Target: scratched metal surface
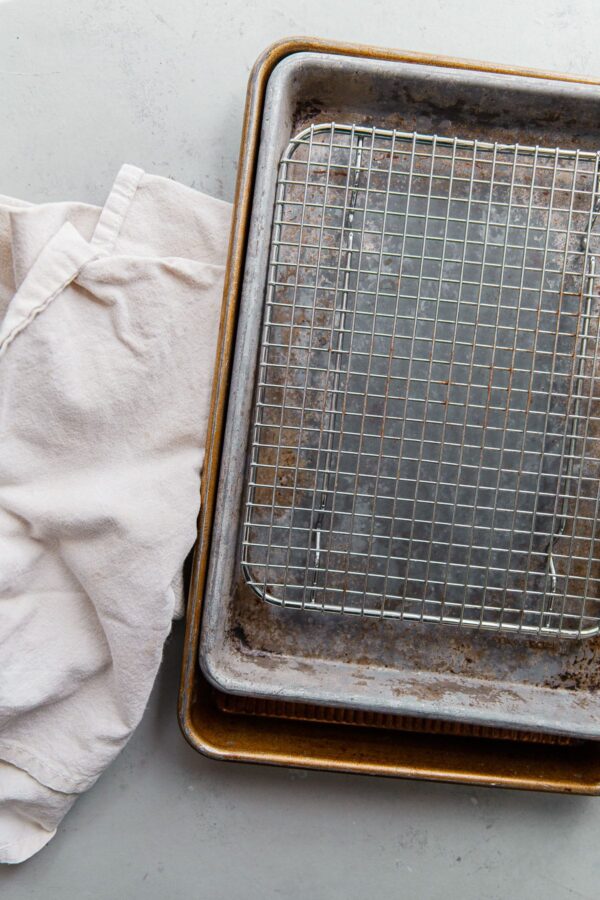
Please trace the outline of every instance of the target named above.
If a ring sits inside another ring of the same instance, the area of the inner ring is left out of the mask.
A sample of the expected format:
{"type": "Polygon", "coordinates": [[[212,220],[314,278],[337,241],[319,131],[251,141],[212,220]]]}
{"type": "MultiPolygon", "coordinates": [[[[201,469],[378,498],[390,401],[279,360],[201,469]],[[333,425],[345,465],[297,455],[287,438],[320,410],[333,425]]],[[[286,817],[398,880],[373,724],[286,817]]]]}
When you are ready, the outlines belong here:
{"type": "Polygon", "coordinates": [[[593,737],[600,734],[598,638],[570,641],[495,634],[413,622],[393,622],[305,610],[281,609],[260,599],[246,583],[240,565],[240,528],[245,481],[248,470],[248,441],[253,403],[252,382],[256,369],[278,161],[293,134],[313,124],[351,120],[357,124],[491,141],[595,150],[599,142],[596,91],[584,87],[454,71],[441,73],[421,66],[306,58],[287,61],[275,73],[268,93],[246,275],[240,315],[225,448],[213,545],[219,549],[211,559],[199,660],[208,678],[226,691],[432,717],[593,737]]]}

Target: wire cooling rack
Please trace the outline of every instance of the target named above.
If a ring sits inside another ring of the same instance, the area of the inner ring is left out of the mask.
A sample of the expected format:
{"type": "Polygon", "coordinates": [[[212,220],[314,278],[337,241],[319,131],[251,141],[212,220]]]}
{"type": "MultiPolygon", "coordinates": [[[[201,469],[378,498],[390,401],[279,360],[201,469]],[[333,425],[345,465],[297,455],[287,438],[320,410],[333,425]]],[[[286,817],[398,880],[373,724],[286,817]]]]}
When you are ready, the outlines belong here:
{"type": "Polygon", "coordinates": [[[600,554],[597,542],[600,420],[597,375],[598,302],[595,269],[600,240],[597,231],[599,154],[591,152],[493,143],[327,123],[311,127],[292,139],[280,162],[245,506],[241,562],[247,581],[261,597],[281,605],[569,637],[596,634],[600,625],[600,554]]]}

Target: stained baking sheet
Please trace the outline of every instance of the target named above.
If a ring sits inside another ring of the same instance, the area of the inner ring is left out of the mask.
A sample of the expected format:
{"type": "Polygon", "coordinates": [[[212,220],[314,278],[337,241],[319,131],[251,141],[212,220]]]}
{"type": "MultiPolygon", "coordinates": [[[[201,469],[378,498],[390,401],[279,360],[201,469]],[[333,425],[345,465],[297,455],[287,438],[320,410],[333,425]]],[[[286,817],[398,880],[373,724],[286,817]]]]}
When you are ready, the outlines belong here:
{"type": "Polygon", "coordinates": [[[259,340],[263,317],[278,164],[292,136],[308,126],[337,122],[473,139],[596,151],[598,140],[596,91],[585,86],[473,72],[434,69],[418,65],[338,58],[308,53],[294,56],[280,64],[272,75],[267,96],[237,342],[200,649],[202,669],[217,686],[229,692],[448,719],[569,734],[598,736],[600,709],[596,701],[598,639],[567,641],[463,631],[434,624],[386,621],[306,610],[280,609],[262,600],[248,585],[241,567],[242,516],[259,340]]]}

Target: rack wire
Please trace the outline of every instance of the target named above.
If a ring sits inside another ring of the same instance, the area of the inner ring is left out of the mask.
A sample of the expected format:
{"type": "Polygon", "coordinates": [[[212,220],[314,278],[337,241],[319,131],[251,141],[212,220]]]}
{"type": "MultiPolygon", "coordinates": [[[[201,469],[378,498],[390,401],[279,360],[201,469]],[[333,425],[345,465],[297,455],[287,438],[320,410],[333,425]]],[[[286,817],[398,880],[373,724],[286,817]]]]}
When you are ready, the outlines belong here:
{"type": "Polygon", "coordinates": [[[565,637],[584,637],[600,630],[600,553],[597,543],[600,421],[597,370],[599,305],[595,269],[600,240],[595,224],[599,209],[599,153],[576,150],[512,145],[331,123],[310,127],[294,138],[282,156],[279,171],[242,532],[242,565],[247,583],[264,599],[286,606],[565,637]]]}

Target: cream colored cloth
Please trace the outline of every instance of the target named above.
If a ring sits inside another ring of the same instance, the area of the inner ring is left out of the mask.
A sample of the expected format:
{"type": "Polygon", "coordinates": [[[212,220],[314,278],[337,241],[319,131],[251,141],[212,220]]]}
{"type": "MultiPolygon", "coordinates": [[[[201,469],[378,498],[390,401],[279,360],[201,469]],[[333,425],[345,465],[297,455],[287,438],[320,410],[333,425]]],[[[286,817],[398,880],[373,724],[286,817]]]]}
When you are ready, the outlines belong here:
{"type": "Polygon", "coordinates": [[[231,207],[164,178],[150,176],[132,166],[122,167],[103,209],[76,203],[31,204],[0,198],[0,861],[19,863],[47,843],[77,794],[88,788],[124,745],[142,715],[180,597],[176,596],[182,564],[194,541],[201,468],[231,207]]]}

